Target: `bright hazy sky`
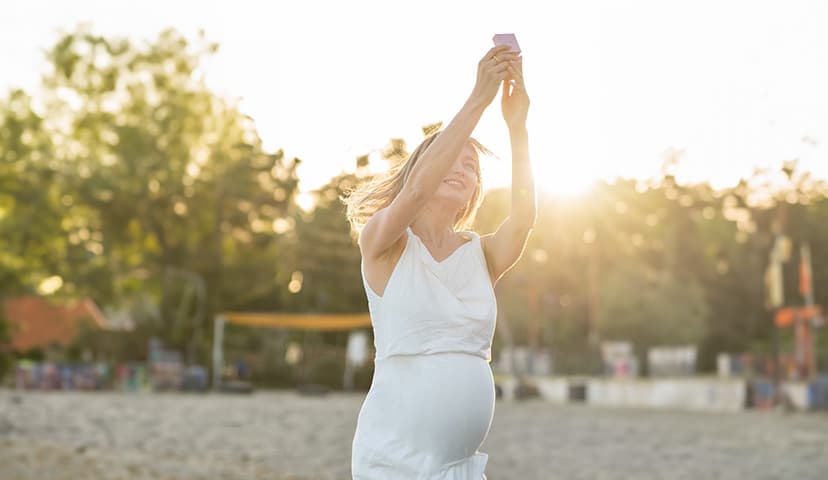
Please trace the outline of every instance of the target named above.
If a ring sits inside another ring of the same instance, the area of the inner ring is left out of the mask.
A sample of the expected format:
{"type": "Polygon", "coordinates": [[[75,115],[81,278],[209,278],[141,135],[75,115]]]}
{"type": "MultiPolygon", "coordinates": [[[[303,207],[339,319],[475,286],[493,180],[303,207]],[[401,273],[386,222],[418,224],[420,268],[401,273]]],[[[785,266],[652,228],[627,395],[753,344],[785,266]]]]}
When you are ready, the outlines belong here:
{"type": "MultiPolygon", "coordinates": [[[[447,123],[472,91],[478,59],[490,48],[492,33],[515,32],[523,49],[526,83],[532,101],[529,122],[532,161],[539,186],[552,193],[574,193],[594,179],[620,176],[644,178],[657,175],[666,149],[686,150],[678,174],[681,180],[710,180],[716,187],[729,186],[758,167],[780,167],[783,160],[800,158],[800,165],[828,179],[828,1],[614,1],[544,2],[535,0],[394,2],[390,1],[206,1],[26,0],[6,3],[0,18],[0,93],[17,86],[35,92],[44,60],[41,51],[55,42],[58,29],[70,30],[80,22],[89,22],[97,33],[150,39],[170,25],[193,38],[200,27],[222,48],[205,67],[208,82],[218,94],[242,98],[242,109],[255,119],[266,146],[303,159],[302,190],[312,189],[343,170],[352,170],[355,157],[383,147],[391,137],[405,137],[411,149],[421,138],[420,126],[441,120],[447,123]]],[[[474,134],[504,160],[483,167],[486,186],[499,186],[508,181],[508,139],[497,98],[474,134]]]]}

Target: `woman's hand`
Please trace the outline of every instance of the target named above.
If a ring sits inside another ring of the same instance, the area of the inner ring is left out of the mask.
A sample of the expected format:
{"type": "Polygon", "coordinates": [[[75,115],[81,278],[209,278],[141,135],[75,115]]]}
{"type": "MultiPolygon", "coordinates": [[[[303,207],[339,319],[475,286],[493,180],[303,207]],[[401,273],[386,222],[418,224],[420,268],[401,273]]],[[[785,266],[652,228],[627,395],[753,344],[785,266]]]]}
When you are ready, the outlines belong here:
{"type": "Polygon", "coordinates": [[[486,54],[478,63],[477,79],[471,97],[480,102],[485,107],[489,105],[496,95],[500,83],[510,76],[509,70],[510,64],[518,58],[519,53],[511,51],[509,46],[502,45],[491,48],[486,54]]]}
{"type": "Polygon", "coordinates": [[[511,62],[507,67],[508,76],[512,80],[502,80],[503,89],[501,106],[504,119],[510,131],[520,128],[525,128],[530,101],[525,88],[522,69],[522,58],[518,57],[511,62]]]}

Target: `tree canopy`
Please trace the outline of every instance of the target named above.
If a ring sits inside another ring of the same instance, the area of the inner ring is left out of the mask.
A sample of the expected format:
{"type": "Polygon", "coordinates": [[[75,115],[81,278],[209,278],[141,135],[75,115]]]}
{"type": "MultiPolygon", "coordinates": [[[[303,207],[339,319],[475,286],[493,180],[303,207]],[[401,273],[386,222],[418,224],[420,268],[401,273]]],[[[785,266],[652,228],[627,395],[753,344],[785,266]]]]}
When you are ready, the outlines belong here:
{"type": "MultiPolygon", "coordinates": [[[[264,148],[254,121],[233,100],[219,96],[206,87],[200,65],[219,48],[202,35],[192,41],[169,29],[150,42],[99,36],[84,28],[66,34],[47,52],[41,92],[9,91],[0,101],[0,293],[4,298],[31,293],[61,297],[89,296],[110,312],[128,312],[137,323],[132,346],[119,354],[139,356],[143,340],[153,335],[186,352],[189,360],[206,363],[212,314],[220,310],[358,312],[368,308],[359,271],[360,258],[339,198],[367,176],[369,162],[401,162],[408,149],[401,139],[388,139],[379,158],[341,159],[353,166],[313,193],[315,207],[307,212],[297,206],[299,160],[264,148]]],[[[537,178],[540,214],[523,258],[498,286],[499,306],[517,341],[552,349],[561,371],[583,371],[599,340],[632,340],[640,353],[654,345],[699,344],[703,368],[712,370],[717,352],[767,351],[773,330],[764,303],[763,275],[775,232],[781,228],[796,244],[811,244],[817,304],[828,305],[828,186],[788,161],[780,171],[751,171],[738,185],[718,191],[706,184],[682,185],[670,174],[681,153],[666,156],[663,176],[654,180],[617,179],[598,183],[587,195],[563,200],[544,193],[544,178],[537,178]]],[[[494,231],[509,211],[507,190],[490,190],[477,217],[476,229],[483,234],[494,231]]],[[[797,252],[784,270],[786,302],[799,305],[797,252]]],[[[828,352],[825,333],[820,333],[821,352],[828,352]]],[[[423,126],[424,135],[440,127],[440,123],[423,126]]],[[[342,344],[344,338],[333,334],[327,341],[342,344]]],[[[259,345],[254,337],[238,345],[259,345]]],[[[0,318],[0,342],[5,328],[0,318]]]]}

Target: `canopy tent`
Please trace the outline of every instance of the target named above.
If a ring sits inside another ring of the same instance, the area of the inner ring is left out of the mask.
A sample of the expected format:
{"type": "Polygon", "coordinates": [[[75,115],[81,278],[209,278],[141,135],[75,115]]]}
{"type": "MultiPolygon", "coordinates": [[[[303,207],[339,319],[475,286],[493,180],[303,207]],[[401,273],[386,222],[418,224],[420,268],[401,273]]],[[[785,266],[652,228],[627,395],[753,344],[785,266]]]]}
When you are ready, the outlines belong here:
{"type": "Polygon", "coordinates": [[[213,388],[218,389],[220,385],[223,360],[223,340],[224,324],[229,323],[257,327],[282,328],[322,331],[349,330],[371,327],[371,322],[369,313],[355,314],[326,314],[312,313],[308,314],[292,313],[262,313],[240,312],[227,312],[216,315],[214,322],[213,355],[213,388]]]}
{"type": "Polygon", "coordinates": [[[228,312],[222,314],[225,322],[249,326],[314,330],[348,330],[358,328],[366,328],[371,326],[370,317],[368,313],[360,314],[302,314],[280,313],[242,313],[228,312]]]}

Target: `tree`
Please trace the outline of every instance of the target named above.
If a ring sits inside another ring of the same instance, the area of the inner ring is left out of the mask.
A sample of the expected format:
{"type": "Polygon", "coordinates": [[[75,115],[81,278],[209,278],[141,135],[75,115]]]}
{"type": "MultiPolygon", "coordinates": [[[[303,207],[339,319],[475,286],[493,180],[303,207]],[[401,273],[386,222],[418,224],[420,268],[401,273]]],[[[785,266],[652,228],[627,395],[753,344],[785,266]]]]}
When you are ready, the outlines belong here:
{"type": "Polygon", "coordinates": [[[82,29],[64,36],[50,51],[51,73],[45,78],[59,171],[65,181],[69,243],[82,243],[92,255],[86,260],[70,257],[66,270],[72,290],[91,295],[104,303],[119,303],[149,288],[160,298],[162,323],[157,333],[174,346],[187,347],[191,357],[204,359],[208,337],[204,334],[214,313],[228,307],[244,307],[238,296],[250,299],[250,281],[261,280],[268,288],[251,288],[263,296],[272,288],[279,241],[273,226],[288,216],[298,181],[295,172],[298,160],[286,161],[282,152],[268,153],[263,149],[253,121],[232,102],[214,95],[204,84],[198,65],[218,47],[201,37],[193,44],[173,30],[163,31],[155,42],[142,46],[125,39],[100,37],[82,29]],[[204,283],[206,304],[201,306],[189,292],[199,284],[204,283]]]}
{"type": "Polygon", "coordinates": [[[296,311],[334,312],[341,313],[364,312],[368,306],[361,278],[361,255],[358,247],[350,234],[350,226],[345,215],[345,207],[339,199],[352,189],[361,178],[352,173],[342,173],[313,193],[315,207],[311,212],[299,212],[296,216],[295,271],[302,277],[293,296],[296,311]]]}
{"type": "Polygon", "coordinates": [[[0,236],[3,240],[3,246],[0,250],[0,295],[8,296],[31,292],[43,280],[53,274],[66,250],[60,239],[62,214],[61,195],[55,172],[50,168],[54,165],[52,141],[44,130],[44,118],[34,111],[32,98],[21,90],[15,90],[0,102],[0,236]]]}

